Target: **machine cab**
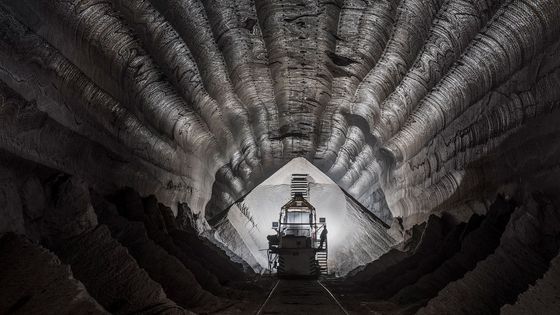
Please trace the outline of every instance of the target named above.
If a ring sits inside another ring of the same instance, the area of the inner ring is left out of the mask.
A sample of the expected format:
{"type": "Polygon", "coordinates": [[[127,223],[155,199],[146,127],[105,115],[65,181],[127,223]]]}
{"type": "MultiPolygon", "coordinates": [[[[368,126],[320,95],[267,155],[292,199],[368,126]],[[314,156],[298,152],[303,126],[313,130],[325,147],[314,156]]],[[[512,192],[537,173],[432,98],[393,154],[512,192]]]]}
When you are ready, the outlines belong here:
{"type": "Polygon", "coordinates": [[[279,220],[279,229],[281,237],[300,238],[314,238],[315,216],[315,208],[305,199],[301,193],[296,193],[293,199],[282,207],[279,220]]]}

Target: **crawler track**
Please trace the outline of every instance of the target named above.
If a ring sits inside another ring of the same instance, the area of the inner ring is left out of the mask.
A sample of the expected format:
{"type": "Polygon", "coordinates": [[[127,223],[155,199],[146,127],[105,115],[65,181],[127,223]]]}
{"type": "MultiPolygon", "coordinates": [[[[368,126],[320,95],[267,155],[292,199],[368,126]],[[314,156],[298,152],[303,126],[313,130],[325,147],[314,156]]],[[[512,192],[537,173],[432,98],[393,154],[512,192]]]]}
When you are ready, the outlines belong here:
{"type": "Polygon", "coordinates": [[[271,291],[267,299],[258,311],[257,315],[274,314],[317,314],[326,315],[335,314],[348,315],[348,313],[331,293],[320,281],[314,280],[279,280],[271,291]]]}

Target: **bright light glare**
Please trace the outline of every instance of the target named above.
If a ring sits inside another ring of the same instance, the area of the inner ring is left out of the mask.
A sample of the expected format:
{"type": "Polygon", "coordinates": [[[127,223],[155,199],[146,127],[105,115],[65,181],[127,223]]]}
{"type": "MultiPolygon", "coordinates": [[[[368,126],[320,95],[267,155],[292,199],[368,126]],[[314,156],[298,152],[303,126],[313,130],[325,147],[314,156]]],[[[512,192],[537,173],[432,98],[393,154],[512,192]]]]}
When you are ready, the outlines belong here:
{"type": "MultiPolygon", "coordinates": [[[[309,174],[308,180],[310,184],[310,202],[316,209],[317,220],[321,217],[325,217],[328,230],[328,265],[330,271],[342,275],[359,266],[377,258],[389,249],[394,241],[379,224],[372,223],[359,209],[356,205],[351,203],[339,187],[328,177],[304,158],[297,158],[291,161],[248,194],[243,201],[233,206],[228,214],[228,218],[231,223],[243,240],[250,253],[262,268],[268,268],[266,252],[268,245],[266,236],[275,233],[272,227],[272,222],[278,221],[281,207],[290,200],[290,188],[291,174],[296,173],[309,174]]],[[[251,261],[242,254],[242,258],[251,261]]]]}

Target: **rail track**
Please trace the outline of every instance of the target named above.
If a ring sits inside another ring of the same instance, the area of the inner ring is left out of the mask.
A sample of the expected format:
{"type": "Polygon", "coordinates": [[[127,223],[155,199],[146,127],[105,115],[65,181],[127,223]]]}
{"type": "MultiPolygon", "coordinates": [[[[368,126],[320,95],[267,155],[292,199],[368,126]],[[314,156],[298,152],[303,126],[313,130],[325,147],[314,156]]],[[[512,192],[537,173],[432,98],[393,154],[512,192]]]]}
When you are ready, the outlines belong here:
{"type": "Polygon", "coordinates": [[[278,280],[265,301],[256,313],[257,315],[274,314],[298,314],[345,315],[349,314],[342,305],[330,291],[318,280],[278,280]]]}

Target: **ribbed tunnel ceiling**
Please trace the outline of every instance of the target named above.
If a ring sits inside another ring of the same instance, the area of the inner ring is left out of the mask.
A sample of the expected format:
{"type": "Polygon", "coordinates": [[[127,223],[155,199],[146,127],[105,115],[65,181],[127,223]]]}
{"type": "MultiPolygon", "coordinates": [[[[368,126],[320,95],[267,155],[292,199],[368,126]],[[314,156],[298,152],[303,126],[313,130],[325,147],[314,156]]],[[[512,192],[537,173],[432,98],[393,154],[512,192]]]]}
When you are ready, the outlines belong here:
{"type": "Polygon", "coordinates": [[[209,218],[222,211],[295,156],[307,158],[369,209],[386,202],[394,217],[402,217],[405,228],[425,220],[430,213],[450,210],[469,215],[485,203],[486,197],[517,178],[551,171],[558,142],[555,120],[560,93],[559,52],[560,5],[554,0],[433,0],[371,1],[243,0],[59,1],[3,0],[0,13],[0,62],[2,125],[1,149],[18,156],[83,178],[100,192],[111,192],[120,187],[132,187],[144,195],[155,194],[160,201],[175,208],[176,202],[187,203],[195,214],[209,218]]]}

